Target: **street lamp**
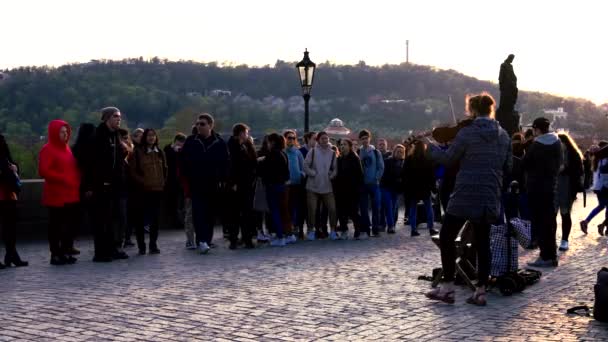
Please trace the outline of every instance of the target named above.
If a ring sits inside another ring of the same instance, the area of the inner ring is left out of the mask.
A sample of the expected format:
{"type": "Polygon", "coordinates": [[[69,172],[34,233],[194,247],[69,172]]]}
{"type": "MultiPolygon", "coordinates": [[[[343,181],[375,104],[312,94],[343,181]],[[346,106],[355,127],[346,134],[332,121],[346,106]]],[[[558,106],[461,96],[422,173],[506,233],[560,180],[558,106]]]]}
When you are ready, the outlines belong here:
{"type": "Polygon", "coordinates": [[[305,49],[303,60],[296,64],[298,72],[304,100],[305,102],[305,120],[304,131],[305,133],[309,132],[309,107],[310,93],[313,85],[314,73],[316,68],[316,64],[312,62],[309,58],[309,52],[305,49]]]}

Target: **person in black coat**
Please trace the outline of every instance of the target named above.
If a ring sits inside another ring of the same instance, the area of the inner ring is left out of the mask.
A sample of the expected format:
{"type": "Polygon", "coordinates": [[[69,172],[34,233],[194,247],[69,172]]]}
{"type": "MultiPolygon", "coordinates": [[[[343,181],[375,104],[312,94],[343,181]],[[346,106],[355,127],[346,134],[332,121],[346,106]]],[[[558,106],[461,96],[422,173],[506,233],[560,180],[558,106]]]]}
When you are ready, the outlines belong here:
{"type": "Polygon", "coordinates": [[[93,262],[110,262],[114,259],[125,259],[129,257],[122,249],[122,237],[119,232],[120,226],[119,218],[120,206],[120,198],[126,187],[124,179],[126,165],[124,161],[128,154],[128,149],[122,142],[118,133],[122,117],[119,109],[115,107],[107,107],[101,110],[101,124],[96,128],[94,147],[94,153],[95,157],[92,178],[92,194],[94,198],[96,213],[94,236],[95,254],[93,262]]]}
{"type": "Polygon", "coordinates": [[[402,191],[402,180],[405,155],[405,147],[399,144],[394,147],[394,150],[390,157],[385,160],[385,169],[380,183],[380,187],[382,198],[382,207],[385,211],[381,214],[385,217],[388,228],[387,232],[394,235],[397,218],[395,214],[398,210],[398,196],[402,191]]]}
{"type": "MultiPolygon", "coordinates": [[[[363,185],[363,170],[360,159],[353,149],[353,142],[349,139],[341,139],[340,144],[340,155],[337,160],[337,175],[334,181],[334,193],[336,197],[336,205],[338,218],[340,226],[339,230],[340,238],[344,239],[348,237],[348,220],[352,219],[354,227],[354,238],[359,239],[362,227],[361,218],[359,214],[359,190],[363,185]]],[[[370,231],[366,231],[365,236],[369,236],[370,231]]]]}
{"type": "Polygon", "coordinates": [[[240,230],[242,240],[247,248],[253,248],[252,239],[255,233],[255,229],[253,213],[254,190],[256,177],[257,157],[256,152],[249,138],[249,127],[242,123],[238,123],[233,126],[233,134],[230,138],[227,143],[230,155],[230,165],[228,182],[227,186],[228,190],[228,212],[230,249],[236,249],[240,230]]]}
{"type": "Polygon", "coordinates": [[[201,254],[207,254],[211,248],[215,219],[220,209],[221,189],[227,179],[229,164],[229,154],[227,145],[223,139],[213,131],[214,119],[210,114],[204,113],[198,116],[197,124],[198,134],[188,136],[180,155],[184,178],[191,192],[192,200],[193,221],[196,233],[196,243],[201,254]]]}
{"type": "MultiPolygon", "coordinates": [[[[79,127],[76,141],[72,148],[72,152],[77,162],[81,175],[81,183],[80,190],[81,202],[80,202],[82,218],[82,222],[86,222],[87,226],[92,227],[94,220],[94,207],[92,199],[93,183],[93,179],[95,160],[94,147],[96,126],[91,123],[82,123],[79,127]]],[[[80,253],[77,249],[73,248],[67,255],[76,255],[80,253]]]]}
{"type": "Polygon", "coordinates": [[[178,153],[182,149],[187,137],[182,133],[177,133],[174,138],[173,143],[166,145],[163,150],[166,160],[168,171],[164,194],[165,196],[165,203],[167,211],[167,223],[175,227],[183,228],[184,222],[184,199],[183,190],[179,181],[177,169],[178,167],[178,153]]]}
{"type": "Polygon", "coordinates": [[[426,149],[426,145],[421,141],[415,141],[410,148],[410,155],[405,158],[402,177],[404,186],[404,196],[409,203],[409,221],[411,228],[411,236],[418,236],[417,225],[417,204],[421,199],[424,203],[429,233],[434,236],[437,232],[433,229],[434,215],[431,200],[431,193],[435,188],[435,180],[433,163],[425,157],[426,149]]]}

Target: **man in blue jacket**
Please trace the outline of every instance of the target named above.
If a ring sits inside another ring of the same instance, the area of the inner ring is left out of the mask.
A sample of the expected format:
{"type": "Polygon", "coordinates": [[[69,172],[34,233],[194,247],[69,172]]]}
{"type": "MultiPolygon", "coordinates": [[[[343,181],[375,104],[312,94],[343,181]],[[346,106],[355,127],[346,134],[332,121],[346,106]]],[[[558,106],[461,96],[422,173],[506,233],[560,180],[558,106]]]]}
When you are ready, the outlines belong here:
{"type": "Polygon", "coordinates": [[[227,179],[229,164],[229,155],[227,145],[223,139],[213,131],[214,119],[210,114],[204,113],[199,115],[196,125],[198,133],[188,137],[182,150],[181,156],[182,167],[185,179],[188,183],[192,197],[192,204],[193,222],[196,233],[196,243],[201,254],[205,254],[209,252],[213,236],[214,225],[217,214],[220,210],[221,188],[227,179]]]}
{"type": "Polygon", "coordinates": [[[362,146],[359,150],[359,154],[363,168],[364,174],[364,185],[362,191],[360,206],[363,227],[369,231],[371,225],[372,236],[378,236],[380,222],[379,217],[380,213],[381,197],[379,185],[381,179],[384,172],[384,162],[381,154],[374,146],[370,144],[371,138],[371,133],[367,130],[362,130],[359,134],[359,140],[362,146]],[[369,212],[369,201],[370,197],[372,202],[372,221],[370,225],[369,212]]]}

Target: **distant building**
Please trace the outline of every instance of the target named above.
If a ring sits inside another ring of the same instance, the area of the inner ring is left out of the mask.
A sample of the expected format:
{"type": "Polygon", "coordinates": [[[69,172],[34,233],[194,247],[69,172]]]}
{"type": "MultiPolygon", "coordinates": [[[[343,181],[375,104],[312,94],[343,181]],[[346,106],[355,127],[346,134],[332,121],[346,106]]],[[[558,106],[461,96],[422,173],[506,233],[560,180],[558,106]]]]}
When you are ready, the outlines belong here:
{"type": "Polygon", "coordinates": [[[543,110],[544,113],[551,122],[553,122],[557,119],[564,120],[562,119],[567,119],[568,113],[564,111],[564,107],[559,107],[556,109],[547,109],[543,110]]]}
{"type": "Polygon", "coordinates": [[[228,90],[215,89],[215,90],[210,91],[210,96],[215,97],[230,97],[232,96],[232,92],[228,90]]]}

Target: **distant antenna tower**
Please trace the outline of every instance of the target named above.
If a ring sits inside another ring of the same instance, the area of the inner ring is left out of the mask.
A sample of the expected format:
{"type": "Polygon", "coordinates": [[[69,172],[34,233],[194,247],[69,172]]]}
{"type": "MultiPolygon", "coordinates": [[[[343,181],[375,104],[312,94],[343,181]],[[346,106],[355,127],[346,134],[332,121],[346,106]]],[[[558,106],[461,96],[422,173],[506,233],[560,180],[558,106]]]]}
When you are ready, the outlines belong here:
{"type": "Polygon", "coordinates": [[[409,64],[409,40],[406,40],[406,64],[409,64]]]}

